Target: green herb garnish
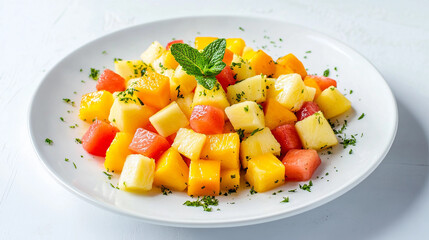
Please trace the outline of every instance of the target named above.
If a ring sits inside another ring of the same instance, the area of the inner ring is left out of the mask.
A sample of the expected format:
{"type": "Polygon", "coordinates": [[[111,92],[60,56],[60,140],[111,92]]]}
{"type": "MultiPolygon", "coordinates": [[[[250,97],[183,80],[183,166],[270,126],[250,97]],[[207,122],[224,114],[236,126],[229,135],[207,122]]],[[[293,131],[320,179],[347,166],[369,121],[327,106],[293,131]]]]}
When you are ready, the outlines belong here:
{"type": "Polygon", "coordinates": [[[363,112],[358,119],[359,120],[360,120],[365,117],[365,114],[363,112]]]}
{"type": "Polygon", "coordinates": [[[187,200],[183,205],[197,207],[203,207],[204,211],[211,212],[213,208],[208,206],[218,206],[218,200],[213,196],[205,196],[200,199],[200,197],[195,201],[191,201],[187,200]]]}
{"type": "Polygon", "coordinates": [[[283,197],[283,200],[279,203],[288,203],[289,201],[289,197],[283,197]]]}
{"type": "Polygon", "coordinates": [[[46,138],[45,141],[48,145],[52,145],[53,144],[53,140],[52,140],[48,138],[46,138]]]}
{"type": "Polygon", "coordinates": [[[330,71],[331,70],[327,69],[323,72],[323,76],[326,77],[328,77],[330,73],[330,71]]]}
{"type": "Polygon", "coordinates": [[[308,184],[300,185],[299,184],[300,189],[305,190],[309,192],[311,192],[311,188],[313,185],[311,179],[308,184]]]}
{"type": "Polygon", "coordinates": [[[90,72],[89,77],[93,79],[94,80],[98,80],[100,70],[94,69],[95,68],[90,68],[90,72]]]}

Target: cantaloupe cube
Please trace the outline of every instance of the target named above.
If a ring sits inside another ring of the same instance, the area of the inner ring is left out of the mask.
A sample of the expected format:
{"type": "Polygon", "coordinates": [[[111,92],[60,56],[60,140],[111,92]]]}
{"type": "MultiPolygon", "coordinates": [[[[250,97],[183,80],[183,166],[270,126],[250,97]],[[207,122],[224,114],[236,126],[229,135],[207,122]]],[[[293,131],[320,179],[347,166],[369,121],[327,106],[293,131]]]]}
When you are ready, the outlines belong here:
{"type": "Polygon", "coordinates": [[[239,38],[227,38],[226,41],[226,48],[233,52],[233,53],[238,55],[241,56],[243,52],[243,50],[245,46],[245,42],[243,39],[239,38]]]}
{"type": "Polygon", "coordinates": [[[297,118],[294,113],[289,110],[283,106],[274,99],[270,98],[265,102],[264,113],[265,127],[266,125],[269,129],[273,129],[278,126],[283,125],[289,123],[293,123],[297,121],[297,118]]]}
{"type": "Polygon", "coordinates": [[[250,64],[247,60],[244,60],[241,56],[234,54],[233,59],[231,63],[231,70],[233,71],[235,79],[238,81],[240,81],[251,77],[256,75],[250,64]]]}
{"type": "Polygon", "coordinates": [[[181,154],[188,158],[192,160],[199,159],[202,150],[206,140],[206,135],[194,132],[193,130],[184,128],[180,128],[177,134],[172,145],[172,147],[179,151],[181,154]]]}
{"type": "Polygon", "coordinates": [[[127,157],[118,183],[119,189],[130,192],[142,192],[151,190],[154,178],[155,166],[155,160],[144,156],[139,154],[132,154],[127,157]]]}
{"type": "Polygon", "coordinates": [[[190,93],[194,90],[197,85],[197,82],[194,76],[189,75],[183,70],[182,66],[179,65],[174,72],[173,76],[170,78],[171,90],[171,99],[173,100],[177,98],[181,95],[185,95],[190,93]]]}
{"type": "Polygon", "coordinates": [[[338,141],[329,123],[326,119],[321,111],[320,111],[296,123],[295,127],[303,145],[303,147],[309,149],[322,150],[335,145],[339,142],[338,141]]]}
{"type": "Polygon", "coordinates": [[[261,74],[269,76],[274,74],[276,69],[276,65],[271,57],[262,50],[258,50],[254,56],[250,58],[249,62],[256,75],[257,75],[261,74]]]}
{"type": "Polygon", "coordinates": [[[163,186],[171,190],[183,191],[187,186],[189,171],[188,167],[177,150],[173,148],[169,148],[166,152],[163,153],[156,163],[156,166],[154,178],[154,185],[159,187],[163,186]]]}
{"type": "Polygon", "coordinates": [[[198,50],[202,50],[208,45],[212,42],[218,39],[217,37],[196,37],[195,40],[195,48],[198,50]]]}
{"type": "Polygon", "coordinates": [[[196,159],[191,161],[189,170],[188,191],[188,195],[193,196],[215,196],[219,195],[220,187],[220,162],[213,160],[200,160],[196,159]]]}
{"type": "Polygon", "coordinates": [[[148,68],[149,66],[142,61],[140,60],[117,60],[114,62],[115,72],[118,74],[122,77],[127,81],[133,78],[137,78],[142,76],[142,72],[145,72],[148,68]]]}
{"type": "Polygon", "coordinates": [[[256,157],[251,159],[248,164],[248,168],[245,177],[246,179],[256,192],[265,192],[279,186],[283,184],[285,180],[285,167],[282,162],[278,159],[271,153],[267,153],[256,157]]]}
{"type": "Polygon", "coordinates": [[[271,153],[275,155],[280,155],[281,146],[272,134],[269,128],[266,127],[258,131],[253,133],[246,139],[241,143],[240,156],[243,169],[248,167],[248,161],[254,157],[263,154],[267,153],[271,153]]]}
{"type": "Polygon", "coordinates": [[[299,110],[305,100],[306,95],[305,92],[305,86],[299,74],[289,74],[287,75],[283,75],[279,77],[276,81],[273,89],[270,89],[270,91],[274,91],[273,93],[277,101],[284,106],[290,110],[295,112],[299,110]]]}
{"type": "Polygon", "coordinates": [[[110,92],[102,90],[103,91],[98,91],[86,94],[82,96],[81,101],[79,112],[79,118],[84,121],[91,123],[96,119],[102,120],[103,121],[107,121],[108,117],[109,117],[110,109],[113,103],[113,96],[110,92]]]}
{"type": "Polygon", "coordinates": [[[175,59],[170,50],[163,54],[165,54],[165,62],[164,67],[170,69],[176,69],[179,65],[179,64],[175,59]]]}
{"type": "Polygon", "coordinates": [[[128,155],[132,154],[131,150],[128,149],[128,147],[132,141],[133,137],[133,134],[124,132],[117,132],[114,139],[106,152],[106,155],[104,165],[107,171],[116,172],[121,172],[123,168],[126,159],[128,155]]]}
{"type": "Polygon", "coordinates": [[[351,107],[351,102],[336,88],[332,86],[323,91],[319,96],[316,101],[316,102],[320,108],[326,118],[329,119],[340,115],[344,113],[350,109],[351,107]]]}
{"type": "Polygon", "coordinates": [[[221,166],[222,170],[225,169],[240,169],[239,157],[240,143],[240,139],[238,133],[226,133],[224,134],[207,135],[207,138],[205,144],[201,153],[201,158],[206,159],[217,160],[221,162],[221,166]]]}
{"type": "Polygon", "coordinates": [[[304,83],[306,86],[314,88],[316,90],[314,99],[317,99],[320,94],[321,94],[321,90],[318,84],[317,83],[314,78],[307,76],[306,76],[304,80],[304,83]]]}
{"type": "Polygon", "coordinates": [[[304,66],[301,61],[292,54],[288,54],[282,57],[277,60],[277,64],[280,65],[284,66],[292,70],[293,72],[298,74],[301,75],[302,79],[304,79],[307,75],[307,73],[304,66]]]}
{"type": "Polygon", "coordinates": [[[121,132],[125,132],[134,133],[137,128],[142,128],[146,126],[149,122],[149,117],[153,115],[157,110],[150,106],[146,105],[142,105],[134,92],[132,96],[129,94],[131,90],[129,89],[120,93],[116,96],[110,111],[109,120],[113,126],[117,127],[121,132]]]}
{"type": "Polygon", "coordinates": [[[246,79],[233,85],[227,86],[227,93],[228,101],[233,104],[245,101],[254,101],[260,103],[266,100],[266,75],[258,75],[253,77],[246,79]]]}
{"type": "Polygon", "coordinates": [[[144,63],[145,62],[147,64],[152,64],[154,60],[158,58],[166,51],[165,49],[158,41],[154,41],[140,56],[144,63]]]}
{"type": "Polygon", "coordinates": [[[264,114],[262,108],[257,103],[250,101],[246,101],[244,102],[238,103],[226,108],[225,112],[228,118],[232,124],[235,130],[241,129],[246,133],[250,133],[256,129],[260,128],[264,128],[265,124],[264,118],[264,114]]]}
{"type": "Polygon", "coordinates": [[[253,50],[254,49],[248,46],[245,46],[243,50],[242,58],[245,60],[249,61],[257,52],[253,50]]]}
{"type": "Polygon", "coordinates": [[[221,191],[225,191],[227,193],[235,192],[239,189],[240,183],[240,169],[221,169],[220,178],[220,187],[221,191]]]}
{"type": "Polygon", "coordinates": [[[169,78],[158,73],[152,71],[148,71],[140,78],[129,80],[135,83],[130,83],[130,87],[131,87],[137,90],[136,95],[146,104],[156,108],[160,109],[164,107],[170,103],[170,99],[169,95],[170,91],[170,82],[169,78]]]}
{"type": "Polygon", "coordinates": [[[202,85],[198,84],[195,90],[194,98],[193,100],[192,107],[198,105],[207,105],[217,107],[223,110],[227,107],[231,105],[230,104],[227,99],[225,91],[223,89],[219,83],[215,83],[217,84],[212,88],[214,89],[209,90],[203,87],[202,85]]]}
{"type": "Polygon", "coordinates": [[[308,102],[310,102],[314,100],[316,93],[316,89],[312,87],[305,86],[305,98],[304,102],[310,101],[308,102]]]}
{"type": "Polygon", "coordinates": [[[186,115],[187,119],[190,119],[192,113],[193,107],[192,109],[192,104],[194,96],[194,93],[191,92],[191,93],[180,95],[176,100],[176,102],[179,106],[183,113],[186,115]]]}
{"type": "Polygon", "coordinates": [[[181,128],[188,126],[189,122],[186,116],[182,111],[176,102],[173,102],[150,117],[149,120],[154,127],[161,136],[166,137],[177,132],[181,128]]]}

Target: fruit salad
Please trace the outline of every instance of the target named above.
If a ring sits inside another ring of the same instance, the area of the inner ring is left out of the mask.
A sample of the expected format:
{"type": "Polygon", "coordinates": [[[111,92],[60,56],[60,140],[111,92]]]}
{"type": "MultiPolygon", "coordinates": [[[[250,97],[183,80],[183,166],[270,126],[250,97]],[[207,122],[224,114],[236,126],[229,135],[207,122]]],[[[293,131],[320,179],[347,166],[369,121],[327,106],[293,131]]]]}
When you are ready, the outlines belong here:
{"type": "Polygon", "coordinates": [[[230,193],[246,187],[242,183],[247,182],[255,192],[265,192],[290,181],[309,181],[321,162],[318,152],[338,144],[338,140],[328,120],[344,114],[351,108],[351,103],[337,88],[337,82],[331,78],[308,74],[302,62],[291,53],[275,60],[262,50],[255,50],[245,44],[244,39],[234,38],[196,37],[194,47],[177,40],[164,46],[155,40],[141,55],[139,59],[115,59],[114,70],[105,69],[99,77],[94,91],[84,95],[80,102],[79,118],[91,125],[82,138],[82,147],[90,154],[103,157],[105,170],[119,175],[118,189],[133,192],[145,192],[157,187],[171,191],[184,191],[191,196],[216,196],[223,193],[230,193]]]}

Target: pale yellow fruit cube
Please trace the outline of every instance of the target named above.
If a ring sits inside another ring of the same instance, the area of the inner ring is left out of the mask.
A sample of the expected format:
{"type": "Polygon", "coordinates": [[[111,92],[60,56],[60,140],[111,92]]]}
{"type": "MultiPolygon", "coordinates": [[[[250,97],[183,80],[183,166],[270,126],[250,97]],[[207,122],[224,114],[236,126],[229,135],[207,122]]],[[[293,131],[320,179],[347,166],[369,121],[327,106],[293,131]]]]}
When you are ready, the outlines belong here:
{"type": "Polygon", "coordinates": [[[245,60],[240,56],[236,54],[234,54],[233,59],[231,63],[231,69],[234,73],[234,75],[237,81],[239,81],[252,77],[256,75],[249,62],[245,60]]]}
{"type": "Polygon", "coordinates": [[[188,126],[189,122],[186,116],[182,111],[177,103],[173,101],[173,102],[168,105],[150,117],[149,120],[154,127],[161,136],[166,137],[176,132],[181,128],[188,126]]]}
{"type": "Polygon", "coordinates": [[[227,116],[234,128],[234,129],[238,131],[240,129],[246,133],[250,133],[256,129],[260,128],[264,128],[265,124],[264,118],[264,114],[262,108],[257,103],[250,101],[245,101],[231,106],[226,108],[225,112],[227,116]]]}
{"type": "Polygon", "coordinates": [[[246,101],[254,101],[258,103],[266,101],[266,75],[258,75],[246,79],[233,85],[227,86],[227,96],[230,103],[233,104],[246,101]]]}
{"type": "Polygon", "coordinates": [[[189,120],[190,118],[192,113],[193,107],[192,109],[192,104],[194,96],[194,93],[190,92],[192,93],[184,94],[180,94],[176,101],[182,111],[186,116],[189,120]]]}
{"type": "Polygon", "coordinates": [[[306,86],[305,89],[305,100],[304,100],[305,102],[310,101],[310,102],[314,100],[316,92],[316,89],[315,88],[306,86]]]}
{"type": "Polygon", "coordinates": [[[144,156],[139,154],[130,154],[126,159],[121,175],[119,179],[118,187],[122,190],[130,192],[141,192],[151,190],[154,178],[155,166],[155,160],[144,156]]]}
{"type": "Polygon", "coordinates": [[[350,109],[351,107],[351,102],[336,88],[332,86],[322,91],[322,92],[317,99],[316,102],[320,108],[326,118],[329,119],[340,115],[344,113],[350,109]]]}
{"type": "Polygon", "coordinates": [[[176,69],[171,79],[172,84],[170,85],[174,85],[175,95],[185,95],[190,93],[196,88],[197,84],[197,82],[194,76],[190,75],[187,74],[183,69],[181,65],[179,65],[176,69]],[[180,89],[180,94],[179,92],[180,89]]]}
{"type": "Polygon", "coordinates": [[[118,74],[122,77],[127,81],[134,78],[138,78],[142,76],[142,71],[145,72],[149,66],[142,61],[140,60],[117,60],[114,62],[115,72],[118,74]]]}
{"type": "Polygon", "coordinates": [[[277,101],[281,104],[287,108],[292,111],[298,111],[301,107],[306,98],[305,90],[306,90],[304,83],[301,78],[300,74],[292,73],[294,74],[281,75],[276,81],[273,89],[269,90],[274,92],[270,94],[274,94],[277,101]]]}
{"type": "Polygon", "coordinates": [[[201,153],[201,158],[204,159],[217,160],[221,162],[221,169],[240,169],[239,155],[240,145],[240,139],[238,133],[224,133],[226,134],[221,134],[207,135],[206,142],[201,153]]]}
{"type": "Polygon", "coordinates": [[[184,128],[180,128],[177,134],[172,145],[172,147],[179,151],[181,154],[190,159],[193,160],[199,159],[202,150],[206,140],[206,135],[194,132],[193,130],[184,128]]]}
{"type": "Polygon", "coordinates": [[[248,168],[245,177],[246,179],[256,192],[265,192],[281,185],[285,183],[285,167],[282,162],[278,159],[271,153],[260,155],[250,160],[248,164],[248,168]]]}
{"type": "Polygon", "coordinates": [[[165,52],[166,50],[158,41],[154,41],[140,56],[144,63],[145,62],[147,64],[151,64],[165,52]]]}
{"type": "Polygon", "coordinates": [[[193,100],[192,107],[196,106],[197,105],[207,105],[217,107],[223,110],[230,105],[227,99],[225,91],[223,89],[219,83],[215,83],[217,84],[212,88],[214,89],[209,90],[203,87],[202,85],[198,84],[195,90],[194,98],[193,100]]]}
{"type": "Polygon", "coordinates": [[[303,147],[309,149],[322,150],[335,145],[339,142],[338,141],[329,123],[326,119],[321,111],[320,111],[296,123],[295,127],[303,145],[303,147]]]}

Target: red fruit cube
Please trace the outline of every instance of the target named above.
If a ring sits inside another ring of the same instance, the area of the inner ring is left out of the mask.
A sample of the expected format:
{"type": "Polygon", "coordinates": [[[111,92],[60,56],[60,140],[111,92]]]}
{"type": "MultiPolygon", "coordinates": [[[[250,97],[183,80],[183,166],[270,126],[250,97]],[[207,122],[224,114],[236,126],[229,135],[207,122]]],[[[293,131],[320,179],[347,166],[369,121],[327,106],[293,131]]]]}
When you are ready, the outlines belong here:
{"type": "Polygon", "coordinates": [[[129,144],[129,149],[135,152],[143,155],[150,158],[157,158],[165,151],[170,147],[170,143],[163,137],[157,134],[142,128],[138,128],[136,131],[132,141],[130,145],[129,144]]]}
{"type": "Polygon", "coordinates": [[[105,157],[107,149],[108,149],[116,134],[119,130],[113,126],[105,122],[99,120],[95,120],[90,126],[82,138],[82,145],[85,150],[89,153],[98,156],[105,157]]]}
{"type": "Polygon", "coordinates": [[[309,116],[310,116],[319,111],[321,110],[315,102],[304,102],[300,110],[296,112],[297,120],[300,121],[304,119],[309,116]]]}
{"type": "Polygon", "coordinates": [[[280,144],[281,146],[281,153],[284,154],[287,152],[292,149],[302,149],[302,144],[298,134],[294,125],[295,124],[287,124],[279,126],[272,130],[273,135],[280,144]]]}
{"type": "Polygon", "coordinates": [[[112,93],[119,91],[124,91],[125,89],[125,79],[123,78],[119,75],[112,71],[108,69],[105,69],[103,73],[100,75],[98,80],[96,86],[97,91],[104,90],[108,91],[112,93]]]}
{"type": "Polygon", "coordinates": [[[285,166],[285,176],[287,180],[302,181],[306,181],[310,179],[317,168],[321,163],[320,157],[318,155],[317,151],[312,149],[296,149],[288,151],[288,152],[283,159],[282,162],[285,166]]]}
{"type": "Polygon", "coordinates": [[[169,50],[171,46],[172,45],[176,43],[184,43],[184,41],[182,40],[174,40],[170,42],[166,45],[166,50],[169,50]]]}
{"type": "Polygon", "coordinates": [[[233,85],[236,83],[236,79],[234,78],[234,74],[230,67],[229,66],[225,66],[225,67],[216,77],[216,78],[221,85],[225,92],[227,92],[227,88],[229,85],[233,85]]]}
{"type": "Polygon", "coordinates": [[[321,91],[322,91],[331,86],[337,87],[337,83],[336,80],[326,77],[322,76],[312,75],[308,75],[307,77],[313,78],[319,87],[321,91]]]}
{"type": "Polygon", "coordinates": [[[206,134],[219,134],[223,132],[224,122],[224,113],[222,109],[216,107],[205,105],[196,105],[193,110],[190,119],[190,125],[192,129],[196,132],[206,134]]]}

